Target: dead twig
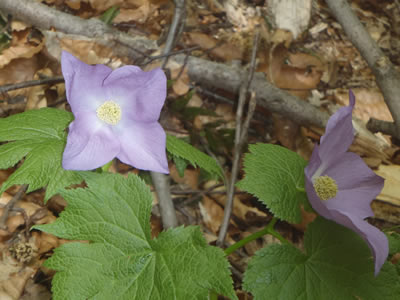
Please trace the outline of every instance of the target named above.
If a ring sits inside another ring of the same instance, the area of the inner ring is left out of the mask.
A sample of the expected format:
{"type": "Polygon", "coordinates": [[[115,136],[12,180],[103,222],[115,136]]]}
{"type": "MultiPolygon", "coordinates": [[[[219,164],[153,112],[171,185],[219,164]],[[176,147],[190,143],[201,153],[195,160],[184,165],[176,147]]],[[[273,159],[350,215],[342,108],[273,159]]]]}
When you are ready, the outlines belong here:
{"type": "Polygon", "coordinates": [[[40,79],[38,80],[27,81],[14,84],[9,84],[1,86],[0,87],[0,94],[8,92],[14,90],[30,87],[39,85],[54,84],[60,83],[64,82],[64,78],[61,76],[56,76],[56,77],[40,79]]]}
{"type": "MultiPolygon", "coordinates": [[[[175,45],[181,33],[185,23],[184,21],[186,12],[185,7],[185,0],[174,0],[175,7],[173,19],[170,27],[166,43],[163,52],[163,54],[167,54],[171,52],[175,45]]],[[[162,65],[162,69],[164,69],[168,61],[169,56],[166,56],[163,60],[162,65]]]]}
{"type": "Polygon", "coordinates": [[[239,169],[239,163],[243,145],[246,141],[247,137],[248,128],[256,106],[255,93],[253,92],[250,100],[249,107],[245,121],[242,124],[242,119],[244,107],[251,83],[252,82],[256,65],[256,55],[258,46],[259,34],[259,30],[257,30],[254,39],[250,67],[248,76],[243,81],[240,91],[238,105],[236,115],[236,124],[234,152],[233,163],[230,180],[227,186],[228,193],[227,194],[227,199],[224,211],[224,217],[220,229],[217,241],[217,246],[223,246],[227,232],[231,216],[235,191],[235,185],[239,169]]]}
{"type": "Polygon", "coordinates": [[[380,120],[372,118],[371,117],[366,125],[367,129],[374,133],[379,132],[383,132],[381,133],[385,134],[396,137],[396,127],[394,123],[392,122],[380,120]]]}
{"type": "MultiPolygon", "coordinates": [[[[98,20],[91,19],[85,20],[54,9],[37,2],[26,0],[0,0],[0,10],[36,27],[47,30],[53,28],[57,30],[56,34],[67,33],[69,38],[76,39],[82,36],[92,38],[94,42],[111,47],[116,55],[125,56],[133,59],[152,58],[148,54],[158,49],[157,43],[144,37],[124,34],[107,26],[98,20]]],[[[310,104],[282,90],[267,82],[263,74],[255,74],[250,88],[256,92],[257,101],[259,105],[263,106],[272,112],[279,113],[301,125],[313,125],[321,128],[326,125],[329,115],[310,104]]],[[[216,88],[238,94],[245,71],[243,69],[182,54],[173,57],[174,61],[182,64],[187,60],[188,73],[191,80],[205,87],[212,89],[216,88]]]]}
{"type": "Polygon", "coordinates": [[[28,186],[27,184],[23,184],[25,185],[21,185],[21,186],[17,192],[13,197],[6,205],[3,210],[3,213],[1,217],[0,218],[0,229],[6,230],[7,229],[6,222],[8,218],[9,214],[14,208],[15,204],[21,199],[26,190],[27,190],[28,186]]]}
{"type": "Polygon", "coordinates": [[[368,64],[376,78],[377,83],[383,93],[385,101],[391,113],[396,125],[396,137],[400,139],[400,102],[398,98],[400,94],[400,74],[395,68],[388,58],[382,51],[361,23],[349,4],[347,0],[325,0],[331,11],[343,28],[346,34],[368,64]]]}

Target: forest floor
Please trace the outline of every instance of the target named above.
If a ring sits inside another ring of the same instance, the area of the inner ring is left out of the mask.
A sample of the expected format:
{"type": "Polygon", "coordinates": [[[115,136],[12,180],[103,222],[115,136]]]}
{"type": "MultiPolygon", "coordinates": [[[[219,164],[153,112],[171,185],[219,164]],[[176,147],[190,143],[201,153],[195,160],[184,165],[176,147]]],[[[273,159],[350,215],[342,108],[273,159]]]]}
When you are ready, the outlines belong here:
{"type": "MultiPolygon", "coordinates": [[[[369,67],[350,41],[323,1],[313,1],[309,25],[295,38],[286,30],[276,28],[268,1],[256,0],[223,2],[191,0],[186,3],[185,25],[181,27],[174,51],[182,51],[201,58],[234,66],[249,67],[256,35],[258,35],[256,72],[263,72],[271,83],[331,114],[339,107],[348,104],[348,91],[352,88],[357,100],[353,115],[364,125],[371,117],[392,122],[391,115],[369,67]]],[[[51,299],[51,279],[54,272],[42,266],[55,248],[67,241],[39,231],[30,231],[31,225],[52,223],[68,203],[60,196],[54,196],[44,205],[44,189],[24,195],[14,206],[20,209],[10,213],[5,223],[8,228],[0,230],[0,265],[0,299],[51,299]],[[34,250],[29,260],[4,259],[10,246],[23,239],[30,241],[34,250]]],[[[190,141],[192,145],[216,158],[228,177],[231,171],[233,159],[237,93],[207,87],[190,79],[186,67],[167,65],[167,73],[170,79],[167,99],[160,121],[167,132],[190,141]]],[[[162,65],[161,59],[145,63],[118,55],[113,49],[86,37],[63,35],[54,30],[42,30],[0,13],[0,86],[53,77],[61,75],[60,60],[61,49],[66,50],[88,64],[106,64],[113,68],[128,64],[140,64],[145,71],[162,65]]],[[[129,34],[143,36],[164,44],[174,12],[173,1],[159,0],[74,0],[49,0],[41,2],[55,9],[83,18],[111,18],[111,26],[129,34]],[[114,19],[109,15],[115,12],[113,5],[120,8],[114,19]]],[[[170,160],[171,192],[180,225],[200,225],[207,241],[215,245],[224,213],[224,206],[227,198],[225,185],[197,168],[179,165],[170,160]]],[[[385,188],[373,203],[375,217],[369,221],[382,229],[400,225],[400,144],[389,136],[378,133],[368,143],[361,134],[351,148],[378,174],[386,179],[385,188]]],[[[283,114],[272,113],[259,104],[249,127],[248,143],[271,143],[281,145],[309,159],[314,145],[319,139],[324,130],[294,122],[283,114]]],[[[352,7],[372,37],[395,65],[400,66],[400,22],[400,8],[392,1],[352,1],[352,7]]],[[[66,100],[64,82],[56,82],[14,90],[0,94],[0,118],[28,110],[49,107],[70,110],[66,100]]],[[[226,239],[227,246],[263,228],[273,218],[266,207],[251,195],[235,189],[233,212],[226,239]]],[[[250,243],[229,257],[237,293],[239,299],[253,299],[240,288],[244,272],[250,257],[265,245],[276,242],[275,238],[267,235],[250,243]]],[[[297,246],[303,249],[303,236],[306,225],[315,218],[314,214],[304,212],[303,223],[294,226],[284,222],[277,222],[278,231],[297,246]]],[[[125,174],[138,173],[150,183],[150,176],[115,160],[109,171],[125,174]]],[[[153,237],[163,230],[159,209],[155,200],[151,221],[153,237]]],[[[0,196],[0,216],[4,207],[21,188],[16,185],[0,196]]],[[[4,182],[17,167],[0,171],[0,183],[4,182]]],[[[241,170],[238,180],[244,175],[241,170]]]]}

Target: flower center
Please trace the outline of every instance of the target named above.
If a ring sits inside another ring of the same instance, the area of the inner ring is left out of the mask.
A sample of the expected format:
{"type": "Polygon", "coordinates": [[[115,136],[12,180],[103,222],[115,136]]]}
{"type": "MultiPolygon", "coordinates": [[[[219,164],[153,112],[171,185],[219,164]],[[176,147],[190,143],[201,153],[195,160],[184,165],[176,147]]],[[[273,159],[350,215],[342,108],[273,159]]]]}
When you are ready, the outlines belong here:
{"type": "Polygon", "coordinates": [[[313,185],[316,193],[321,200],[327,200],[335,197],[338,191],[338,187],[335,180],[332,178],[328,176],[319,176],[314,180],[313,185]]]}
{"type": "Polygon", "coordinates": [[[112,101],[107,101],[102,104],[102,105],[98,107],[96,111],[98,118],[107,123],[113,125],[115,125],[120,121],[121,117],[121,109],[119,105],[116,102],[112,101]]]}

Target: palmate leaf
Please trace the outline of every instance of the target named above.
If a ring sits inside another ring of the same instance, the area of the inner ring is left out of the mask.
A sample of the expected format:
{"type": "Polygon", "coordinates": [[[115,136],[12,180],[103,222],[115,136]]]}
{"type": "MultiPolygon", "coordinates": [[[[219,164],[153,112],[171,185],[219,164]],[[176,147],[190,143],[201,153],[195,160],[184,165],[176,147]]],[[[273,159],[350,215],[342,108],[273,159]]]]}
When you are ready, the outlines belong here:
{"type": "Polygon", "coordinates": [[[197,166],[205,170],[210,173],[218,176],[222,178],[223,177],[222,170],[214,159],[199,150],[187,143],[181,140],[174,136],[167,135],[167,151],[173,155],[184,159],[191,163],[195,167],[197,166]]]}
{"type": "Polygon", "coordinates": [[[244,281],[244,288],[255,296],[255,300],[271,299],[282,300],[311,300],[330,299],[353,300],[357,299],[364,300],[396,300],[400,294],[400,281],[394,266],[389,263],[385,263],[378,276],[374,278],[374,265],[370,250],[362,239],[352,231],[331,221],[319,217],[309,226],[305,236],[305,254],[290,244],[280,245],[272,245],[262,249],[252,258],[246,271],[244,281]]]}
{"type": "Polygon", "coordinates": [[[0,168],[5,169],[13,166],[19,161],[25,157],[23,164],[5,181],[1,187],[0,194],[13,185],[18,184],[29,184],[28,192],[47,186],[45,200],[47,200],[60,189],[75,183],[80,183],[82,180],[78,172],[64,170],[61,165],[62,154],[66,143],[66,133],[65,129],[73,119],[72,113],[61,110],[49,108],[43,108],[39,110],[33,110],[11,116],[6,118],[0,119],[0,141],[7,143],[0,146],[0,168]]]}
{"type": "Polygon", "coordinates": [[[207,245],[198,227],[175,228],[161,233],[156,239],[151,239],[150,217],[152,201],[150,190],[138,176],[131,175],[127,178],[113,174],[84,173],[83,176],[89,188],[64,190],[61,194],[69,202],[67,208],[53,224],[34,226],[36,228],[63,238],[90,241],[90,243],[80,243],[74,242],[63,245],[57,249],[51,258],[46,261],[46,266],[58,271],[53,280],[53,299],[118,299],[140,300],[147,299],[155,300],[178,299],[206,299],[210,289],[236,300],[229,271],[229,265],[221,249],[207,245]]]}
{"type": "Polygon", "coordinates": [[[297,154],[283,147],[270,144],[255,144],[249,146],[250,153],[245,154],[244,163],[245,177],[236,185],[241,189],[256,196],[262,202],[273,212],[275,216],[283,220],[293,223],[299,223],[301,220],[301,214],[300,205],[308,206],[308,202],[304,188],[304,169],[307,162],[297,154]]]}

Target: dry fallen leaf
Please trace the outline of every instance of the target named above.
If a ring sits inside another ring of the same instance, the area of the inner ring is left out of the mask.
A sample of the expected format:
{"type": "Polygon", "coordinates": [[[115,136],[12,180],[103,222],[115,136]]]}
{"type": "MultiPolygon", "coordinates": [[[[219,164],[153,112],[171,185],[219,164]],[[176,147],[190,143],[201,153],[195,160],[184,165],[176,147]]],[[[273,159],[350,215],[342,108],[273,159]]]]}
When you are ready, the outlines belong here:
{"type": "Polygon", "coordinates": [[[206,50],[210,50],[210,54],[216,58],[226,61],[236,60],[240,60],[243,54],[240,48],[236,47],[232,44],[228,42],[221,42],[217,40],[211,36],[203,33],[197,32],[191,32],[186,34],[186,43],[191,46],[198,46],[202,48],[200,49],[206,50]]]}
{"type": "Polygon", "coordinates": [[[27,29],[18,32],[14,31],[12,35],[12,39],[10,47],[2,51],[0,55],[0,69],[9,64],[13,60],[20,58],[30,58],[42,50],[44,44],[43,40],[38,43],[30,41],[30,36],[31,30],[27,29]]]}
{"type": "Polygon", "coordinates": [[[203,220],[207,227],[208,228],[216,235],[219,230],[219,229],[221,222],[223,218],[224,212],[223,208],[212,199],[206,196],[204,196],[202,200],[199,204],[200,212],[203,218],[203,220]]]}

